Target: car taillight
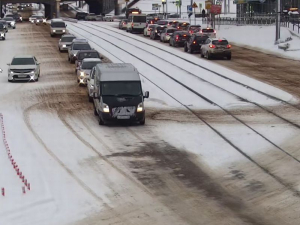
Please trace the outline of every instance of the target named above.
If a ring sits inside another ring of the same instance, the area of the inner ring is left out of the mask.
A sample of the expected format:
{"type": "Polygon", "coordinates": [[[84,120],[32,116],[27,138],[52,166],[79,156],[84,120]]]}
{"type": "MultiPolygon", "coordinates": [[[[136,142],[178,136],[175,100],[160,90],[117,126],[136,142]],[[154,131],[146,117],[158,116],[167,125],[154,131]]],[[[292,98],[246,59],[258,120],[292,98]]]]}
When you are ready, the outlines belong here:
{"type": "Polygon", "coordinates": [[[193,32],[191,29],[190,33],[192,34],[193,32]]]}
{"type": "Polygon", "coordinates": [[[229,44],[228,43],[227,48],[231,48],[231,45],[229,44]]]}
{"type": "Polygon", "coordinates": [[[216,30],[214,32],[216,35],[216,30]]]}
{"type": "Polygon", "coordinates": [[[214,45],[209,45],[210,48],[216,48],[216,46],[214,45]]]}
{"type": "Polygon", "coordinates": [[[151,30],[149,27],[148,31],[152,31],[151,30]]]}
{"type": "Polygon", "coordinates": [[[196,44],[196,41],[193,41],[193,44],[196,44]]]}
{"type": "Polygon", "coordinates": [[[123,22],[123,26],[124,25],[127,23],[123,22]]]}
{"type": "Polygon", "coordinates": [[[179,40],[179,36],[177,34],[176,39],[177,42],[179,40]]]}
{"type": "Polygon", "coordinates": [[[132,26],[133,28],[134,24],[133,22],[131,26],[132,26]]]}
{"type": "Polygon", "coordinates": [[[203,33],[201,29],[200,31],[201,35],[203,33]]]}

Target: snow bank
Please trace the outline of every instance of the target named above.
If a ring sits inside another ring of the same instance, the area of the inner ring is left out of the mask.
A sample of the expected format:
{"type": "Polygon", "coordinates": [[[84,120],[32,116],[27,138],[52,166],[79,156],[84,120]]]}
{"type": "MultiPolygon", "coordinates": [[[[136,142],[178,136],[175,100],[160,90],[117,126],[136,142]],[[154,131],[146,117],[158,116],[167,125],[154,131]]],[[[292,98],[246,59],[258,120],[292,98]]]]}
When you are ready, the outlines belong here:
{"type": "MultiPolygon", "coordinates": [[[[275,45],[275,26],[220,26],[220,30],[218,30],[218,37],[223,37],[227,39],[232,43],[243,46],[248,47],[268,53],[275,54],[283,57],[300,60],[300,38],[293,36],[291,41],[287,42],[290,44],[290,48],[286,51],[278,49],[278,45],[275,45]]],[[[288,28],[281,28],[281,40],[284,41],[292,36],[288,28]]]]}

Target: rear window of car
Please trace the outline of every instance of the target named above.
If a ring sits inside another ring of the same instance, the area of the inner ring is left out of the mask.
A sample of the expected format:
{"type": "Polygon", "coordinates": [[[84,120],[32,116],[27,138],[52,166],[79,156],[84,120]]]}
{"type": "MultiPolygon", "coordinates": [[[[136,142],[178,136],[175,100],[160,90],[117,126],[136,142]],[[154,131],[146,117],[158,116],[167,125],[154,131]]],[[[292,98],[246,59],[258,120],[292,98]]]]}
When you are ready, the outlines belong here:
{"type": "Polygon", "coordinates": [[[212,44],[217,45],[228,45],[229,44],[227,40],[214,40],[213,39],[212,44]]]}
{"type": "Polygon", "coordinates": [[[168,21],[158,21],[157,24],[160,25],[167,25],[168,23],[168,21]]]}
{"type": "Polygon", "coordinates": [[[155,29],[160,30],[164,30],[165,28],[166,27],[161,27],[159,26],[155,29]]]}
{"type": "Polygon", "coordinates": [[[205,33],[213,33],[214,31],[214,29],[202,29],[202,32],[205,33]]]}
{"type": "Polygon", "coordinates": [[[133,22],[147,23],[146,22],[146,17],[144,16],[134,16],[133,18],[133,22]]]}
{"type": "Polygon", "coordinates": [[[200,31],[201,27],[199,26],[192,26],[191,25],[190,30],[196,31],[200,31]]]}
{"type": "Polygon", "coordinates": [[[178,26],[182,27],[186,27],[190,25],[189,23],[179,23],[179,25],[178,26]]]}
{"type": "Polygon", "coordinates": [[[174,33],[176,31],[173,29],[169,29],[168,28],[167,33],[174,33]]]}

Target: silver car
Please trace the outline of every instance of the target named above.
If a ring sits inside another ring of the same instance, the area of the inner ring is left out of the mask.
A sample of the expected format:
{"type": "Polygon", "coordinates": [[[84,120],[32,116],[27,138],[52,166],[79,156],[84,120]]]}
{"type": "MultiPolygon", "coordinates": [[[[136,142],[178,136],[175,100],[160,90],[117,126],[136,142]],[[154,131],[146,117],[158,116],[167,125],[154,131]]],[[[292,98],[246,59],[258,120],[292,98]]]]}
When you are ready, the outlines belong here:
{"type": "Polygon", "coordinates": [[[19,56],[15,56],[10,64],[6,64],[9,66],[8,71],[8,80],[9,82],[18,81],[38,81],[38,80],[40,76],[40,64],[35,57],[36,56],[26,55],[23,55],[19,56]]]}
{"type": "Polygon", "coordinates": [[[224,58],[225,56],[229,61],[231,58],[231,46],[226,39],[222,38],[219,39],[215,38],[208,38],[205,42],[205,43],[201,45],[201,50],[200,50],[202,58],[207,57],[205,58],[210,59],[214,57],[220,57],[224,58]]]}
{"type": "Polygon", "coordinates": [[[78,69],[77,72],[77,81],[79,84],[80,85],[87,85],[87,79],[89,78],[92,68],[96,66],[97,64],[102,63],[101,59],[97,58],[86,58],[84,59],[83,59],[82,63],[78,69]]]}
{"type": "Polygon", "coordinates": [[[74,39],[71,45],[69,49],[68,47],[68,61],[72,64],[73,62],[74,64],[77,59],[77,55],[78,51],[83,50],[92,50],[92,49],[87,40],[83,39],[74,39]]]}
{"type": "Polygon", "coordinates": [[[161,32],[160,39],[161,42],[169,42],[171,35],[178,29],[172,28],[168,28],[168,27],[166,28],[161,32]]]}
{"type": "Polygon", "coordinates": [[[71,46],[72,42],[76,37],[74,35],[68,34],[66,34],[62,36],[58,43],[58,48],[60,52],[65,51],[67,51],[70,46],[71,46]]]}
{"type": "Polygon", "coordinates": [[[8,26],[9,27],[15,29],[16,27],[16,20],[15,22],[14,18],[10,17],[5,17],[1,19],[4,20],[7,22],[8,26]]]}
{"type": "Polygon", "coordinates": [[[65,34],[67,30],[66,31],[66,26],[67,26],[63,20],[61,19],[53,19],[51,20],[50,29],[50,33],[51,37],[54,37],[56,35],[61,35],[65,34]]]}

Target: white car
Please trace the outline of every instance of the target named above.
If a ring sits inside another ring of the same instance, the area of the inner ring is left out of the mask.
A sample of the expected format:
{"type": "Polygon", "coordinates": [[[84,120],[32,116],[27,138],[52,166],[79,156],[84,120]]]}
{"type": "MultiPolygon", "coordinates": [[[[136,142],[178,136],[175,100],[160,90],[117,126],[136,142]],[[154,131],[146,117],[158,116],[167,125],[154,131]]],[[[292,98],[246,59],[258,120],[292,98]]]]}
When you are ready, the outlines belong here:
{"type": "Polygon", "coordinates": [[[219,39],[215,38],[208,38],[205,42],[205,43],[201,45],[200,54],[202,58],[206,57],[208,59],[212,59],[213,57],[217,57],[226,58],[229,60],[231,60],[231,46],[226,39],[222,38],[219,39]]]}
{"type": "Polygon", "coordinates": [[[16,20],[15,22],[14,18],[10,17],[5,17],[1,19],[5,21],[6,21],[8,25],[8,27],[15,29],[16,27],[16,20]]]}
{"type": "Polygon", "coordinates": [[[167,28],[169,27],[165,28],[164,29],[161,33],[160,37],[160,41],[166,43],[164,42],[169,42],[171,35],[177,30],[174,28],[167,28]]]}
{"type": "Polygon", "coordinates": [[[144,28],[143,35],[148,37],[149,35],[150,37],[151,30],[157,25],[149,24],[144,28]]]}
{"type": "Polygon", "coordinates": [[[114,20],[113,15],[108,14],[103,17],[103,21],[109,22],[113,22],[114,20]]]}
{"type": "Polygon", "coordinates": [[[38,80],[40,76],[40,64],[35,57],[36,56],[26,55],[20,56],[15,56],[10,64],[6,64],[9,66],[8,71],[8,80],[9,82],[18,81],[38,81],[38,80]]]}
{"type": "Polygon", "coordinates": [[[200,33],[207,36],[211,38],[216,38],[216,30],[215,30],[212,28],[207,27],[207,28],[202,29],[201,28],[200,33]]]}
{"type": "Polygon", "coordinates": [[[82,60],[82,62],[79,67],[77,71],[77,81],[79,84],[80,85],[87,85],[87,81],[90,76],[91,71],[93,67],[100,63],[102,63],[101,59],[97,58],[86,58],[82,60]]]}

